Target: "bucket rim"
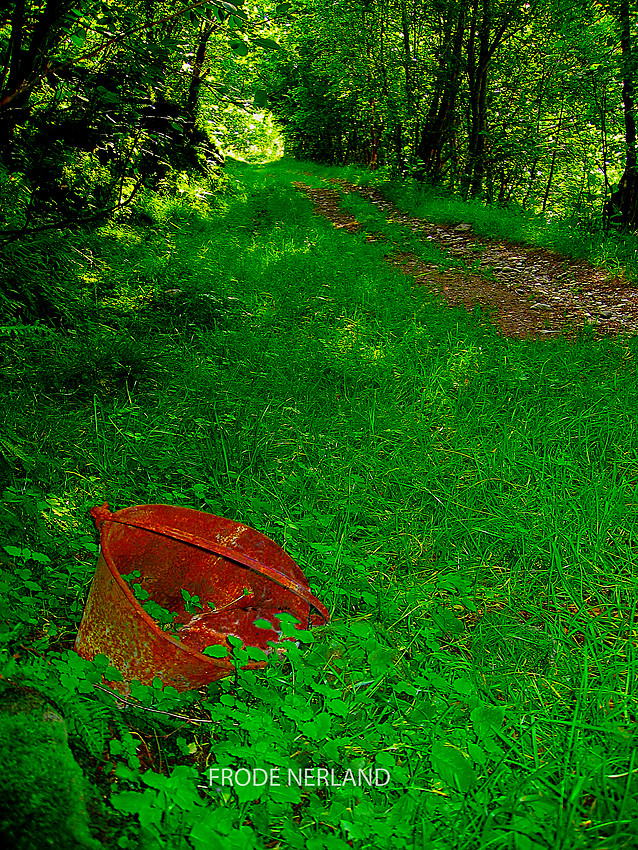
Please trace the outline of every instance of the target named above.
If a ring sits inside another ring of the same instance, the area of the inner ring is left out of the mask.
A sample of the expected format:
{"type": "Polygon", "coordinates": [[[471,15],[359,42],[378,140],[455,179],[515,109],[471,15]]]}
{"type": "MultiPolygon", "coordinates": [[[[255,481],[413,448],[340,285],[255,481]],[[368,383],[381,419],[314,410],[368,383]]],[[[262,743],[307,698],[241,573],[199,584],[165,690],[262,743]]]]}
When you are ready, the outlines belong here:
{"type": "Polygon", "coordinates": [[[312,611],[316,611],[326,624],[330,621],[330,615],[325,605],[312,593],[307,578],[299,566],[278,543],[253,527],[246,524],[210,513],[186,507],[163,504],[151,504],[132,506],[120,509],[114,513],[110,511],[108,501],[101,506],[93,507],[90,512],[102,541],[102,527],[105,522],[111,522],[126,525],[170,538],[214,553],[223,558],[230,560],[264,576],[297,596],[309,606],[309,628],[312,611]],[[124,515],[136,511],[149,511],[166,508],[182,513],[220,520],[231,525],[251,532],[274,547],[288,559],[299,572],[306,583],[301,583],[298,579],[270,566],[253,557],[180,529],[159,524],[152,525],[141,522],[127,521],[124,515]]]}

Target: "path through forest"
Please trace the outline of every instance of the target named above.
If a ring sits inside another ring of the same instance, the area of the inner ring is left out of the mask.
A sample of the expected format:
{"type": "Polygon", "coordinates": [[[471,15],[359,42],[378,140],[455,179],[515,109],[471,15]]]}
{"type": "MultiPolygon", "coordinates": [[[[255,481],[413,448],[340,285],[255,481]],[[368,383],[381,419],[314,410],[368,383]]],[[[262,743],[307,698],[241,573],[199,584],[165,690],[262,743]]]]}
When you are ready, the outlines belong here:
{"type": "MultiPolygon", "coordinates": [[[[363,228],[352,215],[340,206],[341,194],[356,193],[376,206],[384,215],[389,223],[400,224],[426,240],[431,240],[446,250],[449,256],[477,269],[472,271],[456,268],[445,271],[410,252],[392,250],[385,256],[388,262],[414,278],[415,283],[439,293],[449,306],[463,306],[471,311],[477,304],[489,311],[495,324],[506,337],[550,338],[563,332],[571,335],[588,324],[593,326],[596,336],[614,336],[619,333],[638,334],[638,287],[618,277],[612,278],[603,270],[584,261],[572,260],[552,251],[477,236],[468,222],[455,225],[436,224],[402,212],[373,187],[357,186],[345,180],[333,178],[327,181],[333,186],[314,189],[301,182],[294,182],[294,186],[313,201],[315,213],[325,217],[338,227],[354,233],[363,228]]],[[[384,237],[370,232],[367,237],[371,241],[381,241],[384,237]]]]}

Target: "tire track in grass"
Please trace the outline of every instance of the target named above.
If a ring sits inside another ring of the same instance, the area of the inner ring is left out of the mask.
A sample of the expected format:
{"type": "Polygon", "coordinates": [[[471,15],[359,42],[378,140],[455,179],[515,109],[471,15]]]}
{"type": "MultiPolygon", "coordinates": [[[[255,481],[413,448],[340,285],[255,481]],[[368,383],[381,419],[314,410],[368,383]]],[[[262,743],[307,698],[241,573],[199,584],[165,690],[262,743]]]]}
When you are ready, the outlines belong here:
{"type": "MultiPolygon", "coordinates": [[[[638,334],[638,287],[619,278],[610,279],[603,271],[584,261],[576,261],[546,250],[476,236],[470,224],[446,225],[436,224],[400,211],[374,187],[358,186],[345,180],[329,178],[333,188],[314,189],[301,182],[293,182],[294,187],[308,196],[313,203],[315,213],[329,219],[335,227],[354,233],[363,231],[361,223],[341,206],[341,194],[357,194],[380,210],[388,222],[408,229],[419,238],[433,242],[446,250],[451,259],[478,266],[480,272],[455,269],[443,270],[412,252],[395,248],[385,257],[388,263],[414,279],[415,283],[440,296],[450,306],[461,306],[471,312],[477,305],[489,313],[491,319],[503,336],[514,338],[550,339],[562,333],[570,336],[590,324],[596,336],[614,336],[619,333],[638,334]]],[[[370,242],[385,240],[383,235],[371,231],[365,237],[370,242]]]]}

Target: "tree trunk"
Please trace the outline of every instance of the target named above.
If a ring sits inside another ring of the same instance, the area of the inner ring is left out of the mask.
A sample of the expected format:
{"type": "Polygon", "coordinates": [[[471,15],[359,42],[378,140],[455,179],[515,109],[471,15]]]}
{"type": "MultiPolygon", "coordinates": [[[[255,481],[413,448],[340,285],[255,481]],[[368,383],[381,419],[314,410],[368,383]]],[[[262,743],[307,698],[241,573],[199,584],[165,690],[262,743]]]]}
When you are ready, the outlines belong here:
{"type": "Polygon", "coordinates": [[[634,77],[635,65],[631,40],[630,0],[620,0],[615,10],[619,22],[623,72],[623,85],[622,94],[625,128],[625,139],[626,149],[625,168],[617,191],[611,194],[611,199],[604,205],[607,222],[612,219],[634,230],[638,227],[638,180],[636,144],[635,95],[634,77]]]}
{"type": "Polygon", "coordinates": [[[20,105],[24,105],[35,87],[42,79],[49,67],[51,53],[62,36],[61,29],[65,19],[73,5],[73,0],[48,0],[35,24],[30,29],[31,35],[27,46],[26,42],[25,22],[27,17],[24,0],[20,0],[16,4],[11,23],[11,32],[8,50],[8,77],[0,95],[0,108],[12,104],[15,108],[17,99],[20,105]]]}
{"type": "Polygon", "coordinates": [[[544,194],[542,206],[542,213],[545,213],[548,200],[554,175],[560,134],[562,129],[562,125],[564,112],[564,92],[561,103],[561,107],[558,124],[556,132],[556,137],[551,162],[547,185],[544,194]]]}
{"type": "Polygon", "coordinates": [[[491,25],[491,0],[482,0],[481,19],[479,24],[479,0],[474,0],[467,51],[469,98],[468,155],[462,183],[464,197],[477,197],[482,193],[485,170],[485,136],[487,125],[487,101],[488,71],[490,55],[489,44],[491,25]]]}
{"type": "Polygon", "coordinates": [[[200,31],[198,44],[192,69],[191,78],[185,110],[185,114],[189,123],[194,127],[196,119],[199,100],[199,91],[200,91],[208,41],[215,28],[215,24],[211,22],[203,22],[200,31]]]}
{"type": "Polygon", "coordinates": [[[444,47],[440,56],[434,91],[425,123],[415,148],[415,156],[419,164],[413,175],[420,180],[427,179],[435,185],[442,179],[443,152],[453,130],[455,109],[460,83],[460,61],[465,25],[465,8],[461,7],[456,16],[450,15],[447,30],[444,36],[444,47]]]}

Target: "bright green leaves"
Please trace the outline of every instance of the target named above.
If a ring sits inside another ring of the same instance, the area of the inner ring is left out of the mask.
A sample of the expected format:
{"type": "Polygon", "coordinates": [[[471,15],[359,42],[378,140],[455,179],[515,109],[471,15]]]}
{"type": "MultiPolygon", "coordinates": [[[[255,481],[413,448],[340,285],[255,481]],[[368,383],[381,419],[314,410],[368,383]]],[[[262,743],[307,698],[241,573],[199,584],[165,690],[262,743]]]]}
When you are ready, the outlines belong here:
{"type": "Polygon", "coordinates": [[[432,611],[432,618],[436,625],[444,632],[451,634],[452,636],[459,635],[463,632],[463,623],[453,613],[449,608],[440,606],[432,611]]]}
{"type": "Polygon", "coordinates": [[[51,559],[45,554],[33,551],[26,547],[21,547],[9,545],[6,545],[2,548],[12,557],[19,558],[27,561],[31,560],[43,564],[47,564],[51,562],[51,559]]]}
{"type": "Polygon", "coordinates": [[[138,601],[143,602],[147,601],[150,595],[148,591],[139,584],[133,584],[132,587],[135,597],[138,601]]]}
{"type": "Polygon", "coordinates": [[[253,43],[266,49],[279,49],[280,45],[275,41],[271,39],[267,38],[259,37],[255,37],[252,39],[253,43]]]}
{"type": "MultiPolygon", "coordinates": [[[[479,704],[471,713],[470,717],[472,721],[474,731],[483,750],[493,756],[498,756],[502,751],[500,744],[497,740],[504,721],[504,709],[497,706],[493,706],[484,704],[479,704]]],[[[479,763],[479,759],[474,759],[479,763]]]]}
{"type": "Polygon", "coordinates": [[[385,674],[392,670],[394,653],[392,650],[379,646],[369,653],[369,662],[372,675],[376,678],[385,674]]]}
{"type": "MultiPolygon", "coordinates": [[[[252,45],[258,46],[268,50],[279,50],[280,46],[277,42],[269,38],[256,36],[251,39],[252,45]]],[[[241,38],[237,38],[230,41],[231,48],[238,56],[247,56],[250,49],[249,44],[241,38]]],[[[263,98],[263,105],[264,105],[266,96],[264,92],[258,92],[263,98]]]]}
{"type": "Polygon", "coordinates": [[[343,700],[339,696],[335,696],[327,701],[326,706],[330,713],[345,718],[348,714],[350,709],[348,703],[343,700]]]}
{"type": "Polygon", "coordinates": [[[141,584],[142,578],[139,570],[135,570],[129,574],[122,574],[122,579],[128,583],[136,599],[141,605],[146,613],[157,622],[162,629],[166,631],[174,627],[174,622],[177,614],[160,605],[154,600],[150,598],[150,594],[141,584]]]}
{"type": "Polygon", "coordinates": [[[490,756],[500,755],[501,749],[495,739],[503,725],[504,709],[481,703],[472,710],[470,717],[478,742],[469,741],[462,747],[447,741],[438,740],[433,743],[430,759],[433,770],[445,783],[464,794],[475,786],[477,778],[473,765],[484,768],[490,756]]]}
{"type": "Polygon", "coordinates": [[[224,0],[219,0],[219,5],[228,12],[233,15],[246,18],[246,14],[238,8],[239,3],[237,6],[227,2],[224,0]]]}
{"type": "MultiPolygon", "coordinates": [[[[311,720],[305,723],[300,724],[300,728],[303,734],[311,740],[315,741],[320,740],[324,740],[329,736],[332,725],[332,721],[330,713],[324,711],[319,713],[311,720]]],[[[338,711],[332,713],[340,714],[338,711]]]]}
{"type": "Polygon", "coordinates": [[[268,660],[268,654],[258,647],[248,646],[246,650],[248,657],[251,661],[264,662],[268,660]]]}
{"type": "Polygon", "coordinates": [[[297,626],[298,620],[293,616],[287,612],[278,612],[277,616],[280,622],[281,633],[283,637],[292,638],[303,643],[313,643],[314,637],[310,631],[298,629],[297,626]]]}
{"type": "Polygon", "coordinates": [[[197,791],[198,774],[194,767],[183,765],[176,765],[169,776],[149,770],[140,775],[138,779],[142,786],[141,791],[122,791],[111,795],[111,803],[118,811],[131,815],[136,815],[140,824],[153,839],[154,847],[166,835],[178,831],[186,813],[202,809],[202,802],[197,791]],[[171,806],[166,804],[170,800],[171,806]]]}
{"type": "Polygon", "coordinates": [[[476,605],[473,598],[473,592],[471,584],[466,575],[455,573],[450,574],[445,574],[437,581],[437,588],[457,597],[458,601],[466,608],[472,611],[476,611],[476,605]]]}
{"type": "Polygon", "coordinates": [[[228,653],[228,649],[224,646],[220,645],[212,645],[206,647],[202,650],[202,654],[210,657],[217,658],[223,658],[227,657],[228,653]]]}
{"type": "Polygon", "coordinates": [[[165,630],[172,626],[176,614],[161,606],[154,601],[149,599],[143,603],[143,607],[147,614],[157,621],[161,628],[165,630]]]}
{"type": "Polygon", "coordinates": [[[504,710],[499,707],[481,704],[474,709],[471,713],[471,718],[474,730],[480,740],[487,738],[492,738],[500,730],[503,723],[504,715],[504,710]]]}
{"type": "Polygon", "coordinates": [[[86,40],[87,34],[86,30],[82,29],[79,29],[70,34],[69,38],[72,44],[76,47],[81,48],[84,44],[86,40]]]}
{"type": "Polygon", "coordinates": [[[234,53],[239,56],[247,56],[249,51],[248,45],[242,40],[238,39],[230,40],[230,46],[234,53]]]}
{"type": "Polygon", "coordinates": [[[393,689],[394,693],[400,695],[404,695],[408,697],[416,697],[418,694],[418,690],[410,682],[403,681],[393,685],[393,689]]]}
{"type": "Polygon", "coordinates": [[[448,785],[464,793],[470,790],[476,783],[476,775],[472,767],[470,758],[455,747],[441,741],[436,741],[432,748],[430,759],[434,772],[448,785]]]}
{"type": "Polygon", "coordinates": [[[197,611],[202,609],[202,605],[200,601],[200,597],[197,595],[192,595],[187,589],[181,589],[181,594],[185,605],[185,609],[188,613],[195,614],[197,611]]]}

